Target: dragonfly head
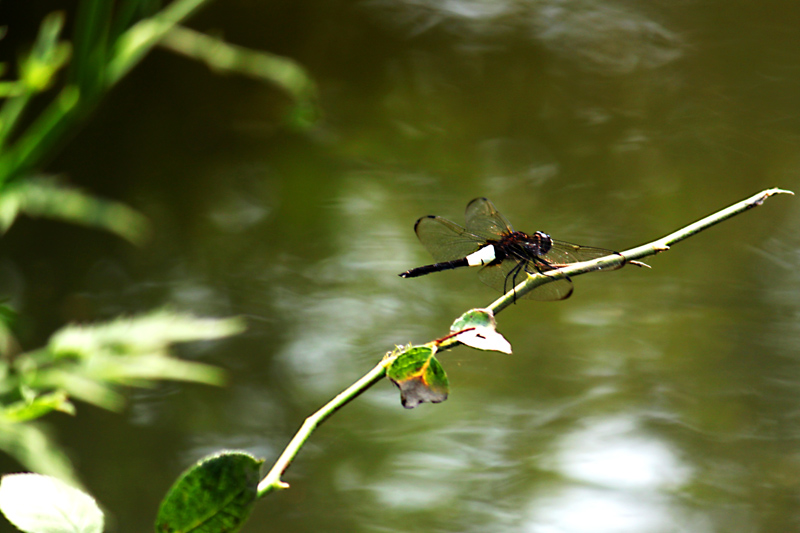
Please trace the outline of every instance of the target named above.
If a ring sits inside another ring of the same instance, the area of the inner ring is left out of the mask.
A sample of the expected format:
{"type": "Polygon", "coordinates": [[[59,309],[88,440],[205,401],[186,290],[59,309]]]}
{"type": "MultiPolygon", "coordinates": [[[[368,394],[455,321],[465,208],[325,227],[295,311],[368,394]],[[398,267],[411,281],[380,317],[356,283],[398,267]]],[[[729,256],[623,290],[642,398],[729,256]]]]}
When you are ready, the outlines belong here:
{"type": "Polygon", "coordinates": [[[537,231],[530,236],[531,238],[528,244],[530,251],[537,255],[544,255],[552,248],[552,240],[550,236],[545,233],[540,231],[537,231]]]}

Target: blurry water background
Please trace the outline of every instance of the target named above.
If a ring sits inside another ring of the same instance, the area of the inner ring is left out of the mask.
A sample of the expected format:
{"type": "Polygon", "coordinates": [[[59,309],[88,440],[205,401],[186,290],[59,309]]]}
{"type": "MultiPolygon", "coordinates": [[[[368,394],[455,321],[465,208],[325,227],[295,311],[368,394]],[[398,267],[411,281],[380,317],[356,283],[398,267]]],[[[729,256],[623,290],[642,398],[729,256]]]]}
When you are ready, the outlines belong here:
{"type": "MultiPolygon", "coordinates": [[[[168,305],[207,316],[245,315],[250,330],[236,339],[182,348],[181,355],[227,368],[231,380],[225,389],[173,383],[131,393],[129,410],[118,416],[80,404],[77,418],[52,414],[48,419],[89,489],[109,513],[110,531],[150,531],[159,501],[179,473],[199,457],[222,448],[246,449],[272,463],[306,416],[368,370],[391,346],[441,337],[456,315],[498,297],[469,270],[404,280],[397,273],[431,261],[412,231],[416,218],[434,213],[462,223],[465,204],[476,196],[488,196],[519,230],[543,230],[563,240],[620,250],[644,243],[767,187],[800,188],[800,3],[775,1],[473,0],[224,0],[201,12],[191,25],[237,44],[289,56],[304,65],[318,83],[324,117],[312,131],[293,131],[279,119],[289,104],[284,95],[250,79],[215,74],[197,63],[164,51],[156,51],[113,91],[89,122],[44,169],[98,194],[123,201],[150,217],[155,233],[140,249],[104,233],[44,220],[21,219],[0,242],[0,284],[23,316],[26,348],[35,348],[65,322],[102,319],[168,305]]],[[[499,328],[515,347],[513,356],[458,349],[442,356],[452,386],[447,402],[404,411],[392,384],[382,382],[325,423],[284,476],[293,488],[260,501],[244,531],[633,533],[795,531],[800,530],[800,203],[786,195],[692,238],[649,261],[653,270],[631,268],[579,277],[572,299],[556,303],[522,302],[499,315],[499,328]]],[[[68,1],[0,5],[6,23],[35,29],[43,15],[68,1]]]]}

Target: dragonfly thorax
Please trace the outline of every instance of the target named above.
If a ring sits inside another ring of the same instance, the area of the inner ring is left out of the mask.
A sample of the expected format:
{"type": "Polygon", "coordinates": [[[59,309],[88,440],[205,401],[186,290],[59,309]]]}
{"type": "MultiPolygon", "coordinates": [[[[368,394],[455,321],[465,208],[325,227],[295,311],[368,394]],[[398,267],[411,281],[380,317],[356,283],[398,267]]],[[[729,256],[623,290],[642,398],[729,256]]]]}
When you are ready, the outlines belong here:
{"type": "Polygon", "coordinates": [[[553,242],[550,236],[543,232],[539,231],[532,234],[528,234],[516,231],[506,236],[503,242],[523,250],[525,255],[534,256],[541,256],[547,254],[551,249],[553,242]]]}

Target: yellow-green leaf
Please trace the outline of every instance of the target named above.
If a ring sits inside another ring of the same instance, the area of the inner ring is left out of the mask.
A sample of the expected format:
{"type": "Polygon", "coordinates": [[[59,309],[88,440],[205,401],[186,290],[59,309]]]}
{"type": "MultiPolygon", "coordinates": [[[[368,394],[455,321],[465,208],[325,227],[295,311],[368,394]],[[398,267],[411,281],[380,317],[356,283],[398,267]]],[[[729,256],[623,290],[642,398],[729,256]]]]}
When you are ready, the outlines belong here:
{"type": "Polygon", "coordinates": [[[437,348],[430,346],[413,346],[400,353],[387,369],[387,376],[400,389],[402,406],[406,408],[413,408],[424,402],[438,403],[443,401],[448,397],[449,387],[446,373],[434,355],[437,348]]]}

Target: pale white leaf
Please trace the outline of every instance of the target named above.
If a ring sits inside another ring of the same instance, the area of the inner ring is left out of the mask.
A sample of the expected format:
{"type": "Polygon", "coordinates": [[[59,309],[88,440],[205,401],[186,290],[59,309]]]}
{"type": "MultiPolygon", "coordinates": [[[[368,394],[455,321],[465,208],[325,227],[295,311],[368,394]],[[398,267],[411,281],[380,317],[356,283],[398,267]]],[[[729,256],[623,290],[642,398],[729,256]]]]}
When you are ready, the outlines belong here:
{"type": "Polygon", "coordinates": [[[493,329],[485,327],[474,327],[476,328],[466,330],[456,335],[456,339],[461,343],[476,349],[501,352],[511,354],[512,350],[510,343],[499,333],[493,329]]]}
{"type": "Polygon", "coordinates": [[[9,521],[22,531],[30,533],[103,533],[104,517],[95,500],[87,494],[55,478],[38,474],[26,473],[5,475],[0,483],[0,509],[9,521]]]}

